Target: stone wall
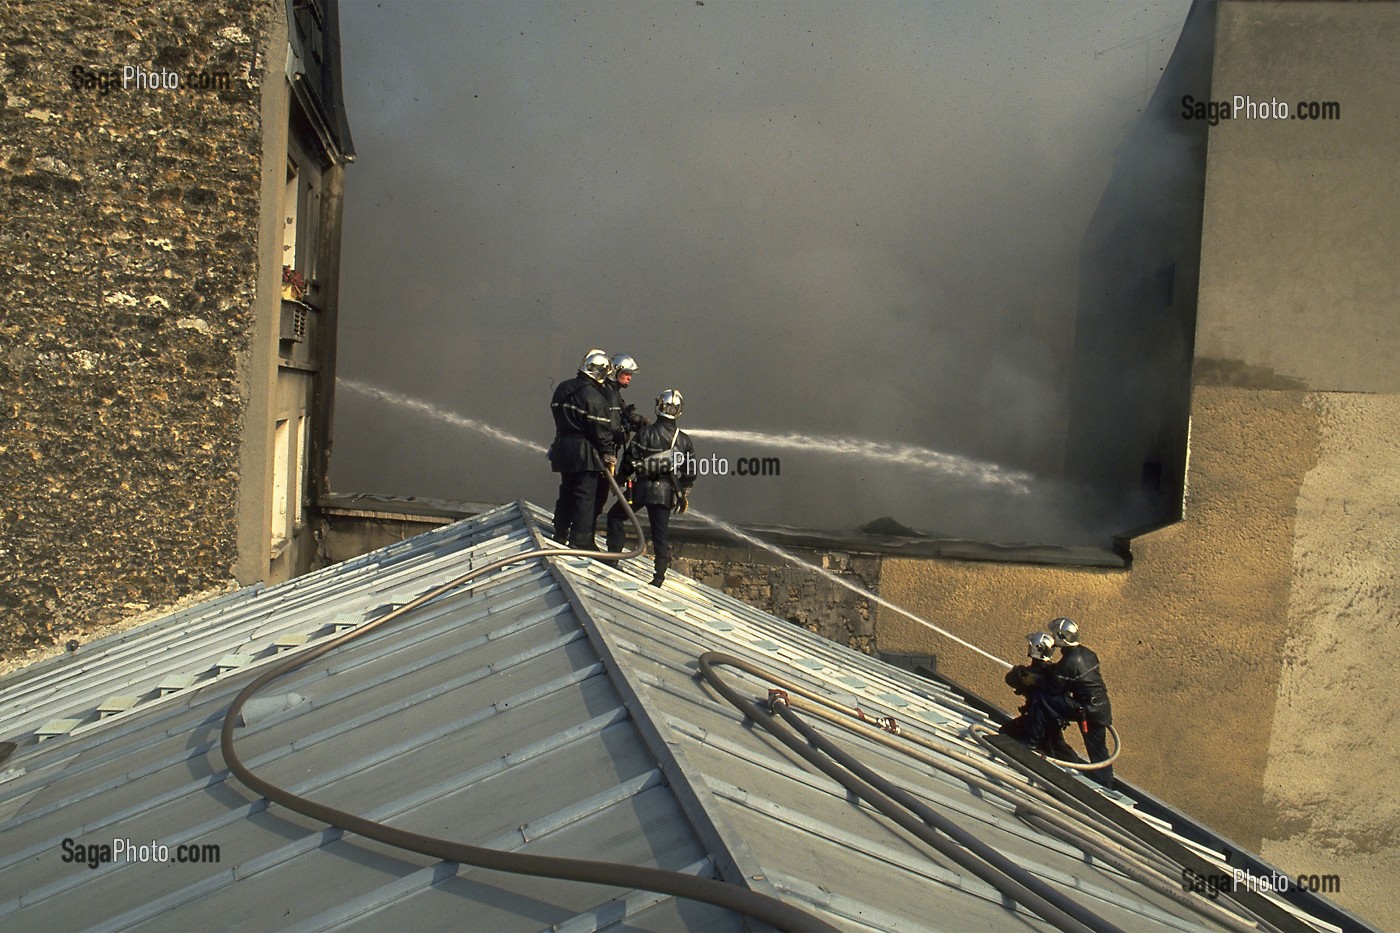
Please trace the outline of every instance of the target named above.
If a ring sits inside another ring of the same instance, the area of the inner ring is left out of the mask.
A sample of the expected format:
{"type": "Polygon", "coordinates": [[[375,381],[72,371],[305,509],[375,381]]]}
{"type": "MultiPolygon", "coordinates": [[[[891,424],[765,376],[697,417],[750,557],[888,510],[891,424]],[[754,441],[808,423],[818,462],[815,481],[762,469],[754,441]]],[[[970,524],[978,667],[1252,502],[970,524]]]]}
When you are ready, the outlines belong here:
{"type": "MultiPolygon", "coordinates": [[[[761,549],[692,542],[676,544],[672,564],[674,569],[761,610],[869,655],[877,652],[872,604],[869,600],[809,570],[802,569],[761,549]]],[[[799,556],[877,595],[882,559],[875,555],[790,549],[799,556]]]]}
{"type": "Polygon", "coordinates": [[[117,4],[55,0],[0,6],[0,80],[0,308],[0,433],[0,608],[0,651],[52,642],[64,628],[99,624],[227,583],[236,556],[235,517],[246,360],[257,264],[261,137],[259,109],[265,35],[281,3],[250,0],[195,5],[175,0],[117,4]],[[228,86],[142,89],[121,87],[122,66],[181,75],[185,81],[228,86]]]}

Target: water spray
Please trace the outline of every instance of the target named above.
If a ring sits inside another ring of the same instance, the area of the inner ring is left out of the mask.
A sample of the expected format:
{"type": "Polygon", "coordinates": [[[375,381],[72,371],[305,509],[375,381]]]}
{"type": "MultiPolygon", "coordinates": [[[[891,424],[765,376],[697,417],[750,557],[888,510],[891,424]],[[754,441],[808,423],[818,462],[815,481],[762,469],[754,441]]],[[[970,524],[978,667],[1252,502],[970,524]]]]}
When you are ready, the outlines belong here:
{"type": "Polygon", "coordinates": [[[691,437],[748,444],[764,447],[801,450],[824,455],[855,457],[933,472],[960,479],[974,481],[986,486],[1002,486],[1018,494],[1029,493],[1032,475],[1022,471],[1009,470],[1001,466],[912,445],[872,441],[853,438],[821,436],[792,433],[774,434],[743,430],[686,428],[691,437]]]}
{"type": "MultiPolygon", "coordinates": [[[[736,439],[767,438],[777,443],[808,447],[813,445],[797,442],[804,439],[818,445],[830,445],[837,454],[860,454],[863,445],[883,451],[887,461],[931,468],[942,463],[944,469],[957,464],[972,464],[986,469],[1001,470],[996,467],[920,448],[846,439],[809,437],[805,435],[767,435],[755,432],[697,430],[686,429],[688,434],[704,437],[736,439]]],[[[818,574],[832,582],[909,619],[979,654],[1005,669],[1013,667],[1010,663],[844,578],[779,547],[747,533],[727,522],[692,508],[685,513],[707,523],[729,535],[818,574]]],[[[543,446],[485,423],[450,412],[424,401],[339,376],[336,384],[368,397],[379,399],[456,427],[468,429],[511,445],[542,453],[543,446]]],[[[1029,475],[1009,473],[995,482],[1025,482],[1029,475]]]]}
{"type": "Polygon", "coordinates": [[[337,385],[367,397],[381,400],[459,428],[471,430],[516,447],[543,454],[546,448],[536,443],[485,423],[456,414],[422,400],[380,388],[347,377],[337,377],[337,385]]]}

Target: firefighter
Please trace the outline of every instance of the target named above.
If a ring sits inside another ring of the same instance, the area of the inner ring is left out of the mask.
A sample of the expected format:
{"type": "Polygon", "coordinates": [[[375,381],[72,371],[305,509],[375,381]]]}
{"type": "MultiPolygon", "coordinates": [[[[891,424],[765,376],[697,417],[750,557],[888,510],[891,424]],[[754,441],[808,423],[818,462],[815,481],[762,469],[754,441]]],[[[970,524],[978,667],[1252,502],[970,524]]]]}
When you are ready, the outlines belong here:
{"type": "MultiPolygon", "coordinates": [[[[638,428],[651,422],[637,411],[636,406],[626,403],[621,394],[630,384],[638,366],[634,358],[626,354],[617,354],[610,359],[610,374],[602,386],[609,401],[615,447],[620,452],[625,450],[627,443],[638,428]]],[[[596,530],[597,518],[602,512],[611,491],[611,486],[604,477],[600,475],[593,511],[592,530],[596,530]]]]}
{"type": "Polygon", "coordinates": [[[633,377],[639,368],[634,358],[626,354],[617,354],[610,359],[610,375],[604,386],[608,394],[612,407],[617,413],[622,434],[617,437],[619,451],[623,448],[627,440],[641,427],[649,424],[650,420],[638,412],[636,406],[625,401],[622,396],[622,390],[629,387],[633,377]]]}
{"type": "Polygon", "coordinates": [[[1055,667],[1052,660],[1056,646],[1052,635],[1044,631],[1027,634],[1029,664],[1017,665],[1006,674],[1005,681],[1014,693],[1025,698],[1025,702],[1018,708],[1021,715],[999,727],[999,731],[1033,747],[1037,751],[1059,760],[1079,763],[1083,761],[1066,742],[1063,735],[1064,721],[1047,730],[1037,745],[1030,742],[1030,709],[1042,692],[1059,690],[1054,677],[1055,667]]]}
{"type": "MultiPolygon", "coordinates": [[[[692,441],[678,426],[677,421],[683,410],[683,397],[677,389],[666,389],[656,399],[656,419],[654,423],[642,426],[630,442],[621,461],[620,475],[628,480],[629,501],[635,509],[646,507],[655,557],[652,586],[662,586],[669,563],[670,553],[668,534],[671,512],[684,513],[688,507],[688,496],[698,474],[692,441]]],[[[611,552],[623,551],[626,514],[622,503],[618,502],[609,510],[607,518],[607,545],[611,552]]]]}
{"type": "MultiPolygon", "coordinates": [[[[1078,723],[1083,731],[1085,747],[1092,764],[1109,759],[1107,731],[1112,722],[1110,702],[1096,653],[1080,644],[1077,624],[1069,618],[1059,617],[1046,626],[1062,654],[1054,666],[1055,690],[1041,694],[1030,710],[1030,738],[1038,740],[1063,721],[1078,723]]],[[[1084,772],[1087,776],[1108,788],[1113,786],[1112,766],[1084,772]]]]}
{"type": "Polygon", "coordinates": [[[556,429],[556,437],[548,452],[552,470],[561,474],[560,490],[555,510],[554,539],[575,548],[597,550],[592,534],[592,512],[598,484],[604,471],[613,472],[617,453],[610,413],[610,404],[602,386],[610,371],[609,359],[602,351],[592,350],[585,356],[575,377],[560,383],[550,402],[556,429]]]}

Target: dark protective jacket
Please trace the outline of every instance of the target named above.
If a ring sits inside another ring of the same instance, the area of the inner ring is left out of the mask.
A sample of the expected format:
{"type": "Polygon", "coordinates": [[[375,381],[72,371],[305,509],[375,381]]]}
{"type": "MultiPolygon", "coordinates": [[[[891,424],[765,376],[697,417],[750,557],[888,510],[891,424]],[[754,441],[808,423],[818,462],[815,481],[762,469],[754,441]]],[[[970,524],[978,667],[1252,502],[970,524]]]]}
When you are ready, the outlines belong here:
{"type": "Polygon", "coordinates": [[[1034,658],[1029,664],[1017,665],[1005,674],[1005,682],[1016,694],[1025,696],[1036,690],[1058,690],[1058,685],[1054,678],[1054,665],[1050,662],[1034,658]]]}
{"type": "Polygon", "coordinates": [[[1054,667],[1055,677],[1063,693],[1082,709],[1084,718],[1090,723],[1107,726],[1112,723],[1110,702],[1097,655],[1089,648],[1080,645],[1062,647],[1061,657],[1054,667]]]}
{"type": "Polygon", "coordinates": [[[600,385],[582,374],[559,384],[550,402],[556,429],[556,437],[548,452],[553,472],[603,471],[607,468],[602,457],[614,455],[616,449],[610,414],[610,404],[600,385]]]}
{"type": "Polygon", "coordinates": [[[620,469],[621,476],[632,480],[631,502],[635,506],[655,505],[669,507],[675,507],[677,492],[688,493],[698,474],[692,441],[673,420],[659,417],[655,423],[641,427],[628,445],[620,469]]]}
{"type": "Polygon", "coordinates": [[[605,396],[608,400],[612,419],[615,445],[620,450],[624,447],[628,439],[642,426],[647,423],[647,419],[636,411],[636,406],[625,402],[621,393],[621,386],[609,378],[603,383],[602,388],[605,396]]]}

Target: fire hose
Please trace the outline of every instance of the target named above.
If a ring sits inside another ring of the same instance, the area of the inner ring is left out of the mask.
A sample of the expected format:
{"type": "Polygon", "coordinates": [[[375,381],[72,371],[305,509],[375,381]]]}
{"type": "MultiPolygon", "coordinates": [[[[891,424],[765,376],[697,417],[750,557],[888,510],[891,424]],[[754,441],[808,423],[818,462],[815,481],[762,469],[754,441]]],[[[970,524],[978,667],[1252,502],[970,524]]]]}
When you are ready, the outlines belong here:
{"type": "MultiPolygon", "coordinates": [[[[402,830],[304,798],[256,776],[237,756],[233,735],[244,705],[265,686],[334,650],[363,637],[451,591],[457,590],[511,564],[554,556],[580,556],[616,562],[645,554],[641,523],[610,472],[604,472],[639,538],[636,548],[618,554],[566,547],[541,549],[502,558],[448,581],[374,620],[269,669],[245,687],[229,706],[220,732],[221,750],[231,773],[257,794],[309,817],[386,844],[439,859],[499,871],[646,890],[713,904],[788,930],[831,930],[826,922],[779,899],[724,882],[682,873],[625,864],[504,852],[402,830]]],[[[1113,930],[1111,925],[1025,871],[833,747],[829,747],[782,703],[778,715],[838,764],[841,775],[833,774],[833,766],[776,724],[776,720],[723,685],[706,659],[743,664],[739,659],[711,653],[700,659],[706,678],[736,706],[844,785],[855,771],[861,799],[878,800],[877,809],[1013,899],[1066,931],[1113,930]]],[[[1113,757],[1092,767],[1107,766],[1119,753],[1117,732],[1113,757]]]]}
{"type": "Polygon", "coordinates": [[[873,740],[1008,803],[1023,821],[1084,851],[1179,904],[1236,933],[1258,933],[1261,924],[1213,902],[1184,893],[1177,882],[1178,865],[1093,811],[1076,809],[1036,788],[1023,773],[931,741],[901,728],[890,716],[873,719],[858,708],[847,707],[746,660],[712,651],[700,658],[700,673],[726,700],[852,792],[972,873],[993,885],[1004,897],[1021,904],[1062,929],[1113,929],[1112,925],[1012,863],[853,758],[794,716],[796,709],[873,740]],[[734,667],[771,684],[767,714],[757,702],[742,697],[719,676],[716,666],[734,667]],[[932,826],[956,842],[971,838],[972,846],[941,845],[925,831],[932,826]],[[895,802],[925,821],[922,827],[885,806],[895,802]],[[775,721],[776,714],[812,745],[807,749],[775,721]],[[822,761],[813,748],[829,756],[836,764],[822,761]]]}
{"type": "Polygon", "coordinates": [[[310,800],[256,776],[238,757],[233,735],[244,705],[263,687],[338,648],[365,636],[429,602],[511,564],[556,556],[580,556],[616,562],[646,553],[641,524],[609,470],[603,472],[622,504],[640,542],[633,550],[613,553],[563,547],[539,549],[501,558],[440,585],[376,619],[269,669],[242,689],[229,706],[220,733],[221,752],[230,772],[256,794],[311,818],[382,843],[438,859],[505,872],[650,891],[708,903],[765,922],[781,930],[835,931],[826,921],[777,898],[736,885],[683,873],[620,863],[506,852],[402,830],[310,800]]]}
{"type": "MultiPolygon", "coordinates": [[[[1111,766],[1118,758],[1121,751],[1121,741],[1118,733],[1111,724],[1106,727],[1108,733],[1112,736],[1114,744],[1114,751],[1109,757],[1101,761],[1089,763],[1068,761],[1054,758],[1048,755],[1045,756],[1046,760],[1061,767],[1078,771],[1091,771],[1111,766]]],[[[1082,731],[1087,731],[1081,722],[1082,731]]]]}
{"type": "Polygon", "coordinates": [[[1092,913],[940,814],[925,805],[832,744],[791,713],[786,693],[770,700],[771,714],[730,686],[716,670],[716,665],[732,666],[766,677],[768,673],[738,657],[709,651],[699,659],[699,671],[708,683],[735,707],[832,779],[961,867],[985,881],[1005,897],[1020,904],[1067,933],[1119,930],[1114,925],[1092,913]]]}

